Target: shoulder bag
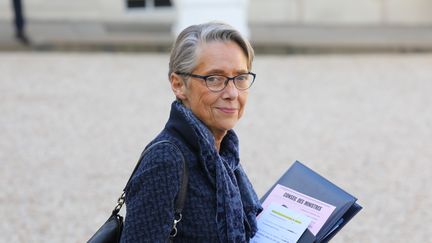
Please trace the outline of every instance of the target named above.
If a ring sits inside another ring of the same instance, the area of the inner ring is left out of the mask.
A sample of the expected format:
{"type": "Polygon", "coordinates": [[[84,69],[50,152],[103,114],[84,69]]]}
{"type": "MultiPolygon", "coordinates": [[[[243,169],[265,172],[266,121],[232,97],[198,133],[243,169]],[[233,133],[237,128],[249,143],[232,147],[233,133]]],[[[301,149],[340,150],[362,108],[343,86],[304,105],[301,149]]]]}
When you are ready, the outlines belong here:
{"type": "Polygon", "coordinates": [[[177,234],[177,230],[176,225],[181,221],[182,217],[182,211],[183,209],[187,191],[188,177],[188,167],[187,162],[179,148],[173,143],[167,140],[163,140],[153,144],[149,147],[143,152],[128,181],[125,188],[124,187],[123,192],[117,201],[117,204],[108,219],[88,241],[87,243],[116,243],[120,242],[121,235],[123,227],[123,216],[120,215],[119,212],[125,202],[125,190],[131,179],[133,175],[138,168],[144,156],[149,150],[155,146],[163,143],[167,143],[172,145],[180,152],[183,163],[183,171],[179,193],[175,202],[175,212],[172,229],[168,241],[172,241],[177,234]]]}

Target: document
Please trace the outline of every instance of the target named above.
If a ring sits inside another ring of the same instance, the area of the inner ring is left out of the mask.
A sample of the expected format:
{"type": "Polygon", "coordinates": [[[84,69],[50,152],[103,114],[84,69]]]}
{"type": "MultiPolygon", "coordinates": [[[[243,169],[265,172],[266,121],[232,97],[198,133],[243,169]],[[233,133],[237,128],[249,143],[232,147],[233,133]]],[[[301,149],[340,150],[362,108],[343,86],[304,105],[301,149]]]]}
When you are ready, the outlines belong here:
{"type": "Polygon", "coordinates": [[[312,234],[316,235],[325,223],[335,209],[335,207],[331,205],[314,198],[308,196],[290,188],[279,184],[274,187],[274,188],[263,203],[263,207],[265,210],[267,206],[273,203],[279,204],[284,206],[296,212],[304,215],[310,218],[311,222],[308,228],[312,234]]]}
{"type": "Polygon", "coordinates": [[[280,242],[293,243],[297,242],[308,226],[311,221],[308,217],[289,209],[284,206],[275,203],[271,203],[259,216],[257,220],[259,230],[250,242],[253,243],[267,243],[280,242]]]}
{"type": "Polygon", "coordinates": [[[315,236],[330,216],[333,211],[334,211],[335,207],[331,205],[314,198],[308,196],[295,190],[289,188],[278,184],[274,188],[272,192],[268,196],[262,205],[264,209],[271,203],[277,203],[285,206],[290,209],[302,214],[308,216],[312,221],[308,228],[315,236]]]}
{"type": "Polygon", "coordinates": [[[290,209],[310,218],[311,222],[306,230],[300,238],[298,242],[305,243],[315,242],[316,243],[327,242],[341,230],[362,208],[357,202],[356,198],[328,180],[298,161],[295,161],[292,165],[263,196],[261,200],[264,209],[272,203],[279,205],[284,205],[290,209]]]}

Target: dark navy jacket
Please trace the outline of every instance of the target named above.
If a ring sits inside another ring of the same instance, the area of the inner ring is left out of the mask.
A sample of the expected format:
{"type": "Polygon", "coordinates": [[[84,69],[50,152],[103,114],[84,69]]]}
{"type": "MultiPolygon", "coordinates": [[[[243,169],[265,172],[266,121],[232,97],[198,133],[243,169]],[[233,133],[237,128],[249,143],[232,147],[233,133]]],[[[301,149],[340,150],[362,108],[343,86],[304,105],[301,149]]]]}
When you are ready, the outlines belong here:
{"type": "MultiPolygon", "coordinates": [[[[142,162],[126,189],[126,217],[121,242],[166,242],[173,224],[175,199],[179,191],[183,164],[181,156],[174,146],[164,143],[153,147],[144,155],[142,162]]],[[[198,139],[190,126],[180,112],[175,109],[173,105],[169,119],[164,129],[149,145],[162,140],[169,140],[178,146],[187,162],[189,169],[188,187],[182,221],[177,225],[178,233],[174,240],[176,242],[222,242],[218,237],[218,229],[216,221],[216,203],[215,186],[211,181],[215,179],[200,165],[198,153],[198,139]]],[[[245,219],[246,240],[256,233],[249,226],[257,223],[252,220],[245,219]]],[[[253,220],[257,212],[238,212],[245,214],[253,214],[253,220]]],[[[249,182],[247,178],[242,178],[238,183],[249,182]]],[[[235,170],[243,170],[240,164],[235,170]]],[[[224,145],[222,141],[221,151],[224,145]]]]}

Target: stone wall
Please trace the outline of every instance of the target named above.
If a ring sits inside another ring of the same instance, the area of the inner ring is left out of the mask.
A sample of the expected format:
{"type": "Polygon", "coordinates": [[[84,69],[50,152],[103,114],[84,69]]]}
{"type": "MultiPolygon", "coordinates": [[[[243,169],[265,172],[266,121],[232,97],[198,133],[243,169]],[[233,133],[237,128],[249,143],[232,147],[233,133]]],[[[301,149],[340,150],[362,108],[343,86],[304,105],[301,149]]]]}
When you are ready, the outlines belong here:
{"type": "Polygon", "coordinates": [[[265,1],[259,0],[250,0],[249,21],[255,23],[270,23],[275,24],[282,23],[289,24],[332,25],[427,25],[432,24],[432,1],[428,0],[364,0],[360,1],[352,0],[269,0],[265,1]]]}
{"type": "MultiPolygon", "coordinates": [[[[249,23],[278,24],[334,25],[432,25],[432,1],[427,0],[321,0],[249,0],[249,23]]],[[[175,21],[176,13],[175,8],[162,8],[158,9],[150,8],[142,10],[127,10],[125,1],[117,0],[73,0],[23,0],[27,16],[31,19],[58,20],[120,21],[137,21],[171,23],[175,21]]],[[[11,12],[10,1],[0,1],[0,20],[11,19],[11,12]]]]}
{"type": "MultiPolygon", "coordinates": [[[[121,0],[94,0],[90,1],[86,0],[76,0],[72,1],[66,0],[58,0],[54,1],[48,0],[22,0],[25,6],[25,14],[29,19],[38,20],[58,20],[63,21],[67,20],[74,21],[94,21],[117,22],[133,22],[140,21],[161,23],[174,22],[175,13],[173,8],[162,8],[155,10],[154,8],[150,8],[137,10],[131,10],[126,7],[126,2],[121,0]]],[[[10,0],[0,2],[0,20],[11,19],[11,13],[10,0]]]]}

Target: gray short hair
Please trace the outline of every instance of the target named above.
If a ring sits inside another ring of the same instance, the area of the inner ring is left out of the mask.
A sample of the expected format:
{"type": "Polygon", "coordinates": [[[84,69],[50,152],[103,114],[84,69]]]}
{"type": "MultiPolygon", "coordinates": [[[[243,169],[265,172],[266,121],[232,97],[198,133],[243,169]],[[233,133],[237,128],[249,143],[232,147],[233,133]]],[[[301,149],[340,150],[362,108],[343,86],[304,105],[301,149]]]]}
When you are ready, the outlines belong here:
{"type": "Polygon", "coordinates": [[[180,33],[175,42],[171,51],[169,66],[169,76],[174,72],[182,72],[187,73],[192,72],[196,66],[197,58],[197,51],[200,45],[206,43],[214,41],[221,41],[223,42],[232,41],[239,45],[247,59],[247,67],[250,72],[254,55],[254,51],[249,41],[242,36],[238,31],[231,26],[227,24],[219,22],[210,22],[202,24],[189,26],[180,33]]]}

